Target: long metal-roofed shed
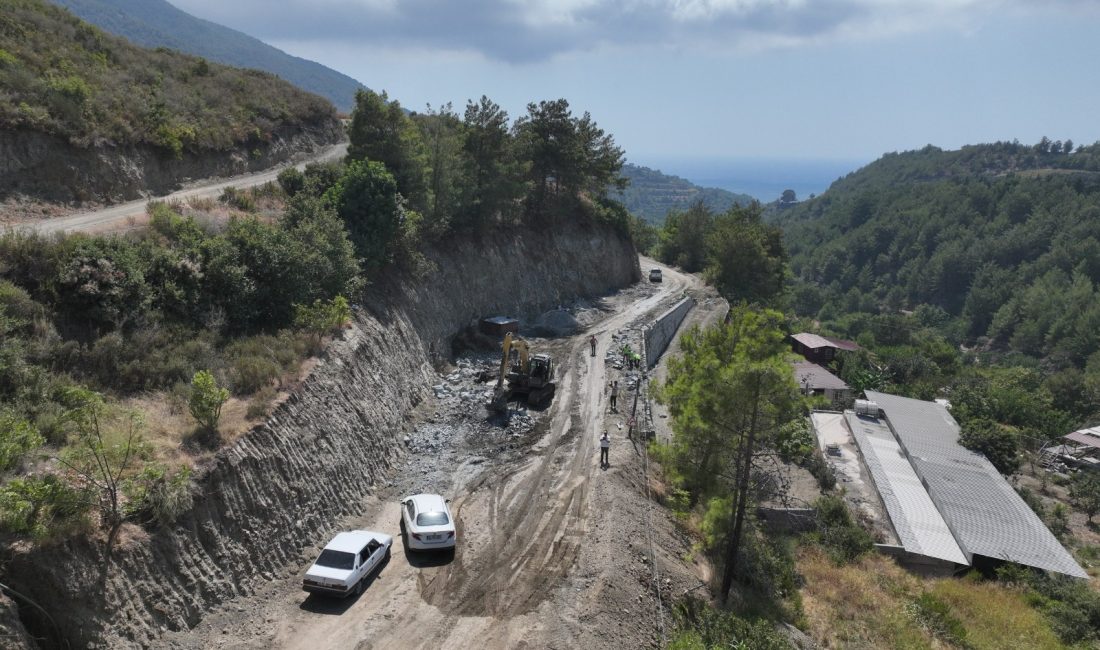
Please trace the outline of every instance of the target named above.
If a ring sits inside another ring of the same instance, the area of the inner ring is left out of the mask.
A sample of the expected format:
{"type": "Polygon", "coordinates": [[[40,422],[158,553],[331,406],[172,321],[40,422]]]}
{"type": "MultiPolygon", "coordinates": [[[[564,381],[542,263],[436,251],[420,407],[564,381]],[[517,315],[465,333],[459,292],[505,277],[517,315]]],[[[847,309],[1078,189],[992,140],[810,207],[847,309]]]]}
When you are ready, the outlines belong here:
{"type": "Polygon", "coordinates": [[[963,565],[971,564],[956,541],[949,527],[916,474],[886,422],[877,418],[846,411],[844,416],[855,439],[901,544],[907,552],[963,565]]]}
{"type": "Polygon", "coordinates": [[[944,405],[867,390],[867,398],[877,404],[884,413],[890,428],[962,550],[973,563],[976,556],[1002,560],[1087,579],[1088,575],[989,461],[959,445],[959,427],[944,405]]]}

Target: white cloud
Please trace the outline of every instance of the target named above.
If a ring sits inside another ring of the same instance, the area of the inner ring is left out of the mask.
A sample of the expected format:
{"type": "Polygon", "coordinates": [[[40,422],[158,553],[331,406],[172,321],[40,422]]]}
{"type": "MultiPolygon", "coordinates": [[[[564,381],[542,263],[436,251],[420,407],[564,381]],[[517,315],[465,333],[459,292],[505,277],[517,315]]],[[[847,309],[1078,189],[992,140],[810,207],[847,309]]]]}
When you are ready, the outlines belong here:
{"type": "Polygon", "coordinates": [[[1039,6],[1028,0],[465,0],[458,2],[415,0],[284,0],[274,12],[269,0],[175,0],[181,8],[263,38],[275,40],[304,39],[367,43],[376,47],[476,52],[490,59],[521,63],[548,59],[562,54],[606,48],[660,47],[726,49],[790,47],[826,41],[878,38],[928,29],[966,31],[997,12],[1007,10],[1041,11],[1067,7],[1096,6],[1083,0],[1052,0],[1039,6]]]}

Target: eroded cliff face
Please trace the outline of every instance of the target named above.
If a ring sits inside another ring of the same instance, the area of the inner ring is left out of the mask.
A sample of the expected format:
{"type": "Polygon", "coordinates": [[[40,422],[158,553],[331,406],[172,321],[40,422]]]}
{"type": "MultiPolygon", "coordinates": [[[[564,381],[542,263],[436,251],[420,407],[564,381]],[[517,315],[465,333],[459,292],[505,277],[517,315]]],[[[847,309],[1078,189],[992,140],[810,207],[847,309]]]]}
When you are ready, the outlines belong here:
{"type": "Polygon", "coordinates": [[[185,153],[178,159],[166,150],[150,146],[113,146],[108,143],[90,148],[75,147],[62,138],[41,132],[25,130],[0,130],[0,200],[21,197],[44,201],[77,204],[88,202],[113,203],[169,193],[188,181],[214,177],[229,177],[270,168],[291,159],[295,154],[311,152],[342,140],[345,135],[339,121],[334,119],[316,124],[279,130],[269,141],[259,141],[234,151],[185,153]]]}
{"type": "MultiPolygon", "coordinates": [[[[474,318],[502,313],[528,317],[578,297],[598,295],[639,280],[638,258],[632,243],[609,227],[573,223],[537,232],[517,230],[483,241],[459,238],[425,253],[436,268],[424,278],[390,277],[370,286],[351,328],[330,346],[304,385],[274,412],[269,421],[218,453],[211,466],[198,471],[195,506],[171,527],[130,536],[117,550],[106,584],[99,584],[100,546],[83,539],[17,556],[8,566],[7,581],[48,608],[71,647],[154,645],[160,633],[192,627],[211,609],[230,598],[253,593],[260,582],[299,568],[301,550],[329,538],[340,518],[355,513],[405,451],[401,441],[412,409],[427,397],[434,377],[433,364],[449,356],[451,337],[474,318]]],[[[44,621],[27,607],[21,612],[32,628],[45,632],[44,621]]]]}

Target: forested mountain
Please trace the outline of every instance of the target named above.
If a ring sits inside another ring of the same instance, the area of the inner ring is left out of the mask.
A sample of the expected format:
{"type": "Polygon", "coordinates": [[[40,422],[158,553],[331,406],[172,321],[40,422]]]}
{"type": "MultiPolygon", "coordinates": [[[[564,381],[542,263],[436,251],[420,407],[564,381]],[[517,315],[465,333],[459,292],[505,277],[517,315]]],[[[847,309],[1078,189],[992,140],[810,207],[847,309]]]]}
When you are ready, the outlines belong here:
{"type": "Polygon", "coordinates": [[[341,111],[350,112],[356,90],[365,87],[353,78],[310,60],[292,56],[257,39],[235,30],[197,18],[178,9],[164,0],[52,0],[57,4],[64,6],[82,19],[146,47],[167,47],[233,66],[259,69],[275,74],[301,88],[325,97],[341,111]]]}
{"type": "Polygon", "coordinates": [[[613,197],[622,202],[630,213],[653,224],[661,224],[670,210],[684,210],[700,200],[707,208],[721,213],[736,204],[746,206],[754,201],[753,197],[716,188],[700,187],[683,178],[664,174],[657,170],[625,163],[621,174],[629,180],[629,185],[620,193],[612,193],[613,197]]]}
{"type": "Polygon", "coordinates": [[[973,342],[987,336],[993,346],[1048,360],[1057,367],[1083,366],[1100,345],[1100,144],[1080,147],[1045,139],[1032,147],[1010,142],[970,146],[952,152],[930,147],[917,151],[889,155],[835,183],[826,193],[778,215],[785,230],[796,282],[793,306],[797,312],[827,320],[842,314],[865,313],[897,314],[901,310],[917,310],[956,342],[973,342]]]}
{"type": "Polygon", "coordinates": [[[145,144],[161,147],[178,156],[184,151],[223,150],[263,142],[283,127],[335,123],[335,111],[329,102],[264,72],[231,68],[170,50],[147,50],[107,33],[42,0],[3,0],[0,9],[0,129],[44,132],[63,137],[76,147],[145,144]]]}

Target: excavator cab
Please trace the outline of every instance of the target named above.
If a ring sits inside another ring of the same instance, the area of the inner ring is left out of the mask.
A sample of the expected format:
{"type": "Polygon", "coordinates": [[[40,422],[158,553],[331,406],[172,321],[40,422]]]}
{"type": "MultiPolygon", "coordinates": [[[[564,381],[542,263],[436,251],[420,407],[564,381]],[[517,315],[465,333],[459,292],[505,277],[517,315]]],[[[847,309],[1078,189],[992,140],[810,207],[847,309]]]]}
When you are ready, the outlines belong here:
{"type": "Polygon", "coordinates": [[[507,405],[513,396],[520,395],[526,396],[528,405],[538,408],[548,405],[553,398],[555,390],[553,361],[549,355],[543,354],[530,355],[528,342],[508,333],[503,341],[500,371],[495,392],[488,406],[492,411],[501,412],[507,411],[507,405]]]}

